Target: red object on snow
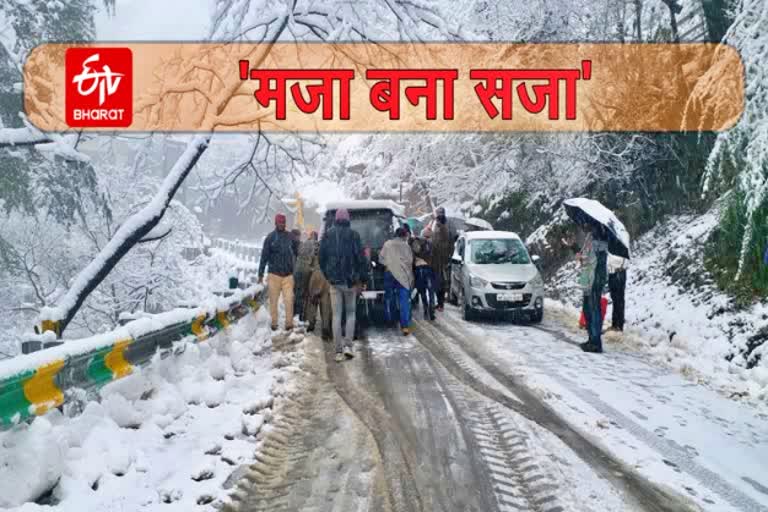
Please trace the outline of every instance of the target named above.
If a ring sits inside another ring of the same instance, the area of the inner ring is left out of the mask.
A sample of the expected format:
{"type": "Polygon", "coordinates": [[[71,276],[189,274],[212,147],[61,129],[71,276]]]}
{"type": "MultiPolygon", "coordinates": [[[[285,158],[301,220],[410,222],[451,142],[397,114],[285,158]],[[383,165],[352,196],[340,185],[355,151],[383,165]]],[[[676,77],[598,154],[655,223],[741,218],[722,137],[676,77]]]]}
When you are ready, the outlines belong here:
{"type": "MultiPolygon", "coordinates": [[[[608,301],[606,297],[602,295],[601,300],[601,316],[604,322],[607,313],[608,301]]],[[[582,328],[586,328],[586,320],[582,309],[579,320],[579,326],[582,328]]]]}

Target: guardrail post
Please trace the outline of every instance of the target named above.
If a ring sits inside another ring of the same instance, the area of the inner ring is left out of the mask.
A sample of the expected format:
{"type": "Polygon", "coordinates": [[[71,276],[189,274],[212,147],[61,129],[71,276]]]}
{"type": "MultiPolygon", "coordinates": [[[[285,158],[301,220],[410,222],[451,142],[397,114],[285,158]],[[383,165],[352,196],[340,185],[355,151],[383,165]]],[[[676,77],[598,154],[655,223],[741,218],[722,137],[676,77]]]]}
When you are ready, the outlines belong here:
{"type": "Polygon", "coordinates": [[[41,332],[43,333],[47,331],[51,331],[51,332],[55,333],[57,339],[61,339],[61,328],[59,320],[48,320],[44,319],[41,323],[41,332]]]}
{"type": "Polygon", "coordinates": [[[40,350],[44,347],[42,341],[33,340],[31,341],[25,341],[21,343],[22,354],[27,354],[35,352],[40,350]]]}

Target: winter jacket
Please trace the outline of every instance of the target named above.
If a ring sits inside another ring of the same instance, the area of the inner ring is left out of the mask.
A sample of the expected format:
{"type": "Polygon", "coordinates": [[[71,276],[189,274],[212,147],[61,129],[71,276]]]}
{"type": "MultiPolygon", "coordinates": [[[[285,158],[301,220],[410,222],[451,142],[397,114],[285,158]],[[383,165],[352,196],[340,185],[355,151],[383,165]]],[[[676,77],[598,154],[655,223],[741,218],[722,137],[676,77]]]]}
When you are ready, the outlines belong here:
{"type": "Polygon", "coordinates": [[[311,272],[312,262],[319,250],[319,242],[312,240],[307,240],[300,245],[296,261],[295,273],[307,273],[311,272]]]}
{"type": "Polygon", "coordinates": [[[414,281],[413,266],[414,260],[413,253],[406,240],[398,238],[387,240],[379,253],[379,260],[400,284],[403,287],[409,289],[413,288],[414,281]]]}
{"type": "Polygon", "coordinates": [[[263,277],[265,268],[268,268],[268,272],[283,277],[293,274],[295,262],[295,254],[293,248],[293,238],[289,232],[275,230],[266,237],[261,255],[259,267],[259,278],[263,277]]]}
{"type": "Polygon", "coordinates": [[[432,245],[430,241],[424,238],[414,238],[411,244],[411,246],[414,256],[414,264],[416,267],[423,266],[432,266],[432,245]]]}
{"type": "Polygon", "coordinates": [[[608,243],[603,240],[594,239],[590,233],[586,238],[581,250],[582,260],[581,269],[578,280],[580,286],[585,293],[590,292],[595,285],[601,288],[600,293],[605,285],[605,276],[599,275],[598,263],[599,263],[598,253],[602,252],[607,254],[608,243]]]}
{"type": "Polygon", "coordinates": [[[315,304],[320,298],[322,296],[330,292],[330,286],[323,274],[319,269],[315,269],[312,273],[309,281],[307,298],[315,304]]]}
{"type": "Polygon", "coordinates": [[[319,260],[321,270],[331,285],[352,287],[355,283],[367,282],[368,277],[367,260],[363,254],[363,247],[358,233],[351,229],[348,221],[340,221],[327,231],[320,244],[320,256],[319,260]]]}
{"type": "Polygon", "coordinates": [[[443,280],[447,279],[447,274],[454,248],[454,244],[447,224],[442,224],[435,221],[432,238],[432,267],[436,276],[440,276],[443,280]]]}

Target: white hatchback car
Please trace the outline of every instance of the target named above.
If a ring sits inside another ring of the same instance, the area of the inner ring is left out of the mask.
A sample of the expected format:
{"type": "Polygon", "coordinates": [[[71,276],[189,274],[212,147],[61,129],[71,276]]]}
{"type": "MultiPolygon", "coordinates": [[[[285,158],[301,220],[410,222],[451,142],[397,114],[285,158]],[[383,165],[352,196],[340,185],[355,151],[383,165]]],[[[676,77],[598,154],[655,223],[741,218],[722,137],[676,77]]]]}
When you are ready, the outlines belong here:
{"type": "Polygon", "coordinates": [[[530,256],[524,244],[516,233],[503,231],[475,231],[464,233],[457,241],[452,263],[450,298],[453,303],[459,305],[465,320],[472,320],[478,313],[515,314],[537,323],[543,319],[543,309],[544,287],[543,280],[535,263],[539,258],[535,256],[530,256]]]}

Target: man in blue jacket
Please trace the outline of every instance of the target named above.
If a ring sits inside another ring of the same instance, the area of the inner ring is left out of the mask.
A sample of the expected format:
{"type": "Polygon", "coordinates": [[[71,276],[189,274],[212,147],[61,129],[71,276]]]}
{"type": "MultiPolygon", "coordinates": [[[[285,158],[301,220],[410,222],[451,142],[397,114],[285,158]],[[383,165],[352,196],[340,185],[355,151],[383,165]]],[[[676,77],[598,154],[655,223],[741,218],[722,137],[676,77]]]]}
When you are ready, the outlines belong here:
{"type": "Polygon", "coordinates": [[[367,279],[367,261],[363,253],[363,247],[358,233],[351,229],[349,212],[345,209],[337,209],[334,226],[327,231],[321,240],[319,261],[321,269],[331,287],[330,292],[333,320],[332,327],[335,344],[337,362],[343,361],[345,356],[350,359],[354,357],[352,349],[352,341],[355,329],[357,297],[367,279]],[[346,325],[343,339],[341,326],[342,310],[346,315],[346,325]]]}
{"type": "Polygon", "coordinates": [[[261,255],[259,270],[259,284],[262,284],[265,267],[268,271],[268,281],[267,281],[272,330],[276,331],[278,327],[278,301],[282,293],[285,311],[285,330],[293,330],[294,283],[293,274],[296,255],[294,251],[293,237],[286,229],[286,216],[278,213],[275,217],[275,230],[269,234],[265,240],[261,255]]]}

